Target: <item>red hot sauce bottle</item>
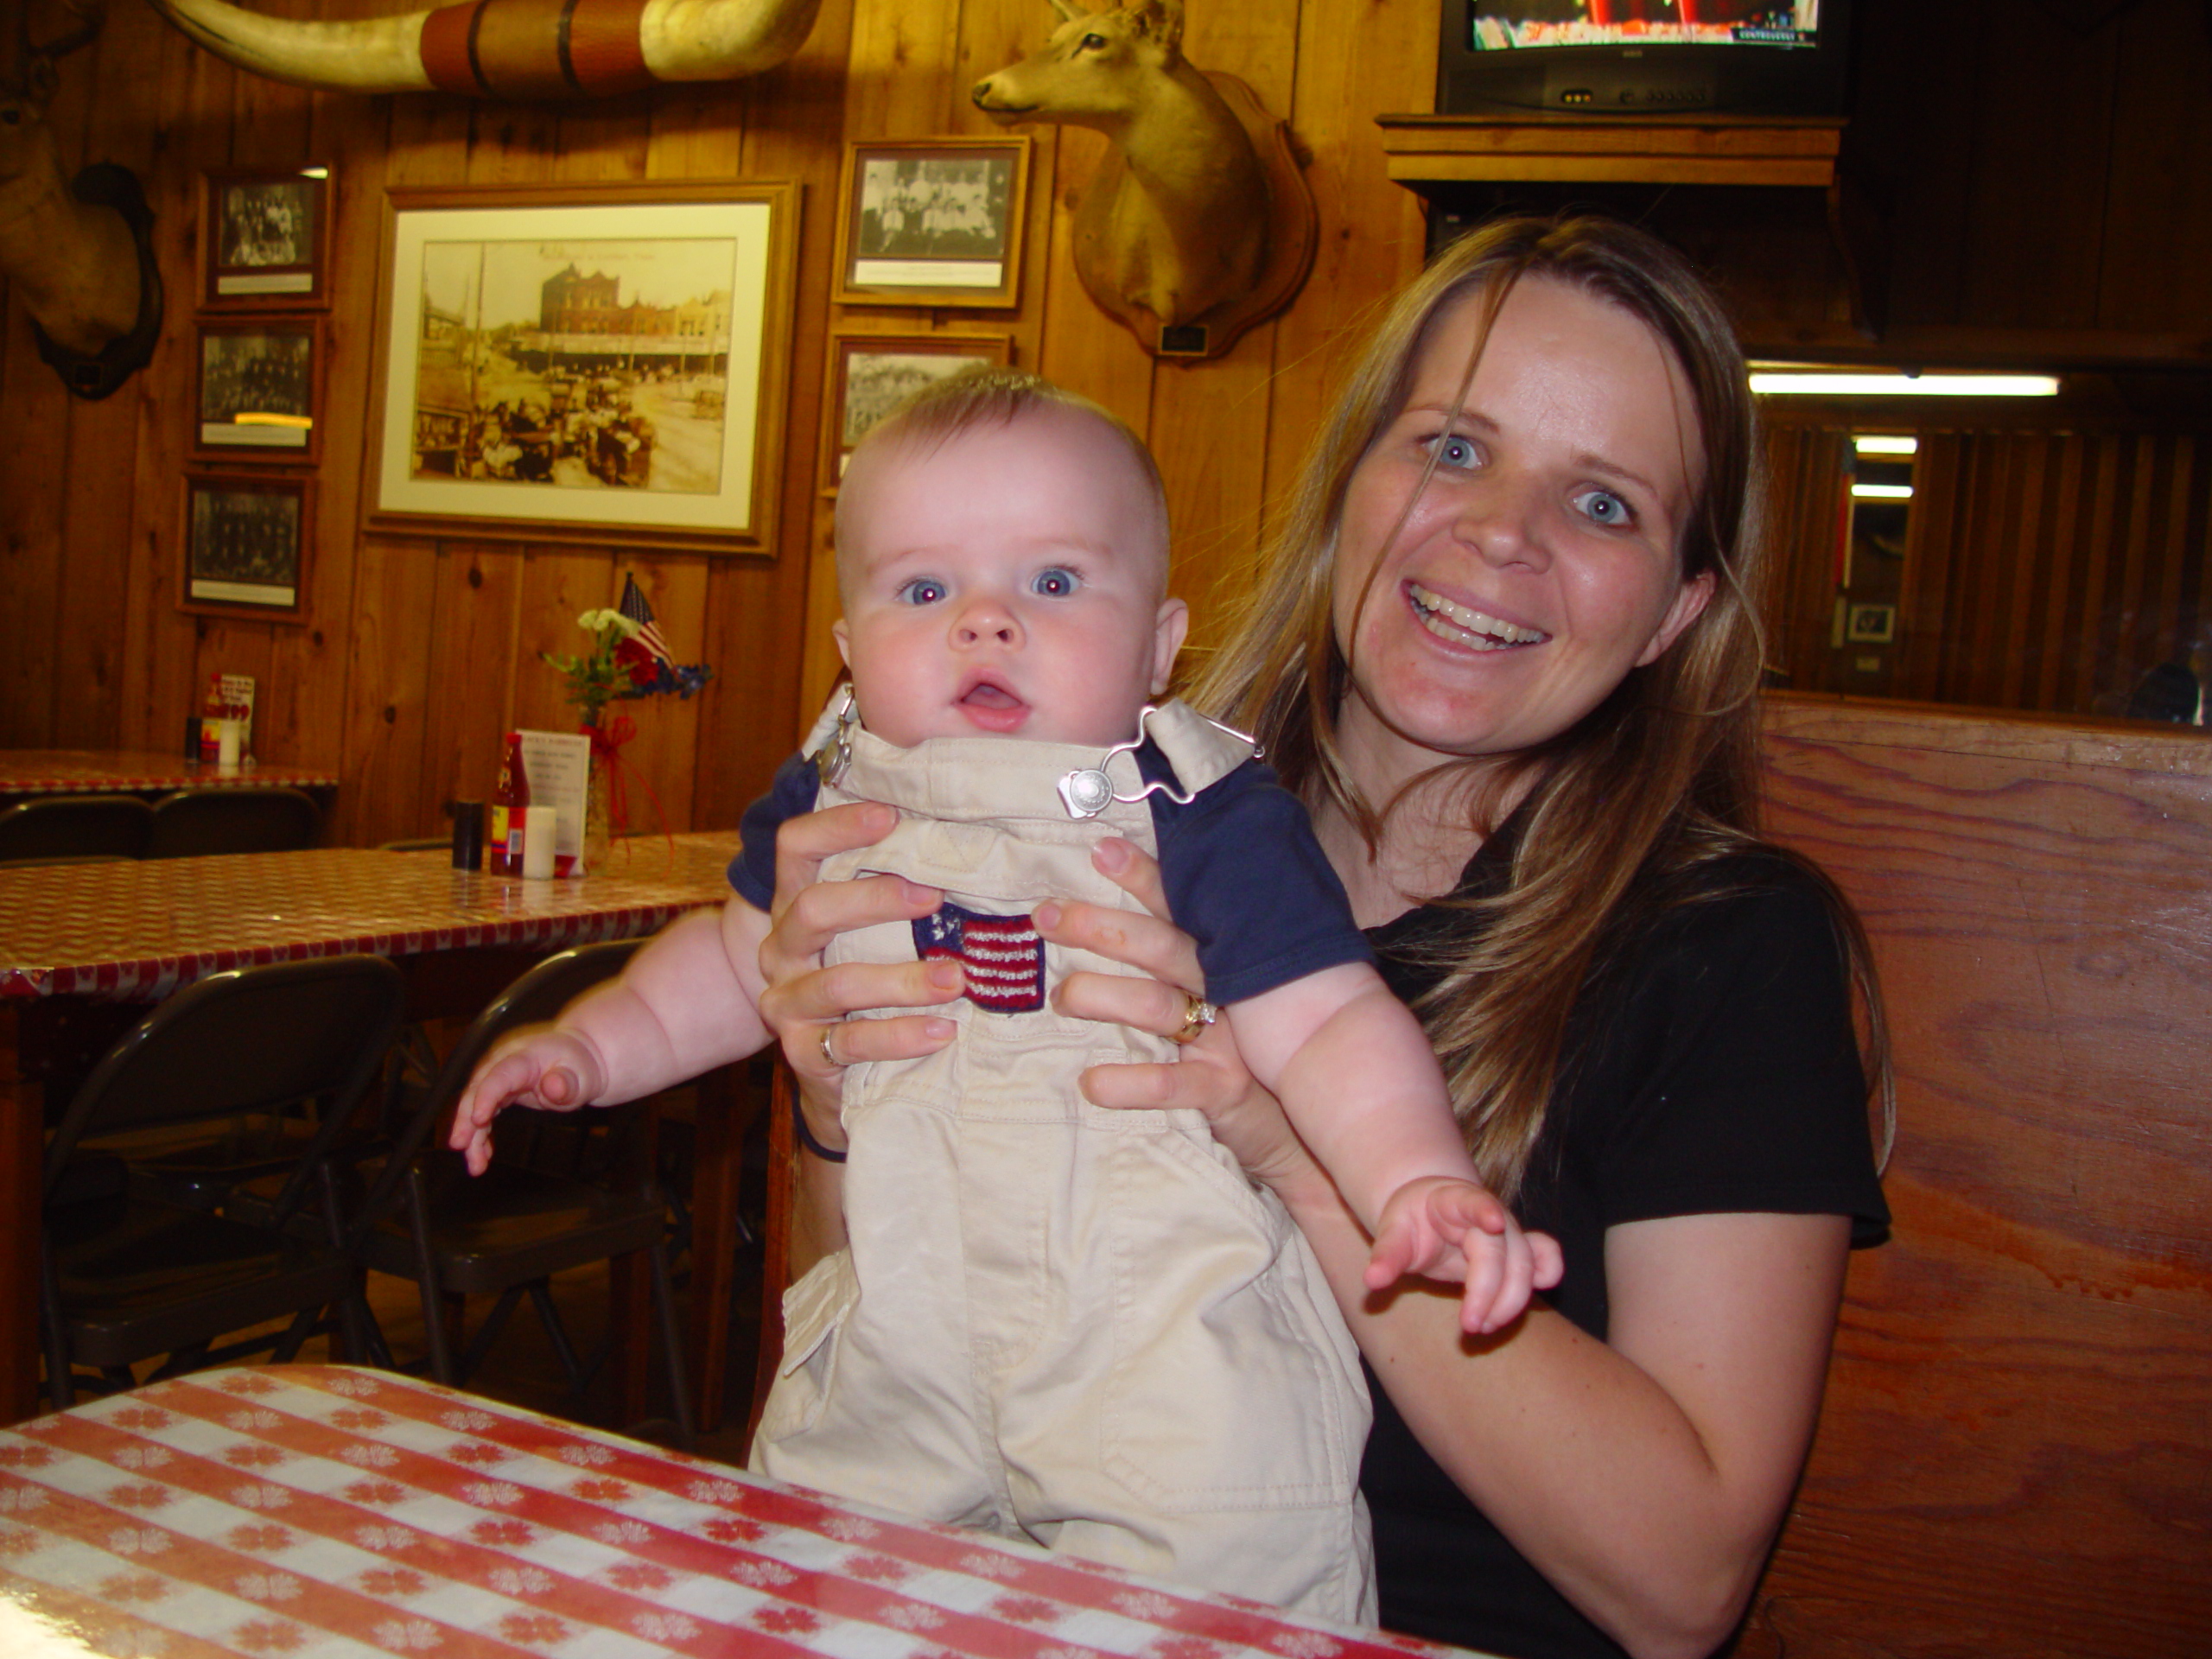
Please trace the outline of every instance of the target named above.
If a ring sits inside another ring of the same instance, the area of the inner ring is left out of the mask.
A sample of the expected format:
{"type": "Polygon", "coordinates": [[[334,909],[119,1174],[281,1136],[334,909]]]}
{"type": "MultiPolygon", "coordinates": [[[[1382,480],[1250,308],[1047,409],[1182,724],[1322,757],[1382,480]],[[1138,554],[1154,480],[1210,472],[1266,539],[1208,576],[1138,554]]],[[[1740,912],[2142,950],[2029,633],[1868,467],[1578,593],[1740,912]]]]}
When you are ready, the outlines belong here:
{"type": "Polygon", "coordinates": [[[531,795],[518,732],[506,735],[505,748],[496,786],[489,800],[485,847],[486,871],[493,874],[518,877],[522,874],[524,826],[531,795]]]}

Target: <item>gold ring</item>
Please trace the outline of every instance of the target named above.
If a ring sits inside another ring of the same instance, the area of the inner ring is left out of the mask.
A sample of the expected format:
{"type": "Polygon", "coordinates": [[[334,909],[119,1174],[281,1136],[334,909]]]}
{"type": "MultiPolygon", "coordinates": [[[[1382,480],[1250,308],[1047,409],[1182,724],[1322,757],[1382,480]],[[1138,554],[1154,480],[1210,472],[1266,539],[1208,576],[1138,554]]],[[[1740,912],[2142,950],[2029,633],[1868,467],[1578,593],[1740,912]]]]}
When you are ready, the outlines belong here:
{"type": "Polygon", "coordinates": [[[1205,1028],[1215,1024],[1218,1011],[1211,1002],[1200,997],[1186,994],[1186,1006],[1181,1025],[1170,1036],[1170,1040],[1179,1046],[1193,1041],[1205,1028]]]}
{"type": "Polygon", "coordinates": [[[840,1060],[832,1052],[830,1042],[832,1033],[842,1024],[842,1020],[823,1023],[818,1036],[818,1044],[821,1053],[825,1063],[833,1068],[842,1069],[846,1063],[840,1060]]]}

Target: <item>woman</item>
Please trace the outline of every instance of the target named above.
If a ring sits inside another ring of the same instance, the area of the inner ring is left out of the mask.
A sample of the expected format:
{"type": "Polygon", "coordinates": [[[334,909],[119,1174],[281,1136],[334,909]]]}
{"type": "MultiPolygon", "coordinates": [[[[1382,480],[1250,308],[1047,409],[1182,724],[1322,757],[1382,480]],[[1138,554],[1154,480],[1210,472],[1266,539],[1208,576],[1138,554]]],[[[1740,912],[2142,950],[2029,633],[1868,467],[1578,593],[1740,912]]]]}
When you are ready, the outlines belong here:
{"type": "MultiPolygon", "coordinates": [[[[1364,1292],[1361,1231],[1215,1027],[1173,1066],[1096,1071],[1084,1087],[1107,1105],[1197,1107],[1306,1232],[1380,1388],[1363,1484],[1374,1513],[1385,1624],[1512,1655],[1707,1653],[1740,1618],[1810,1441],[1853,1230],[1882,1224],[1850,1008],[1865,952],[1842,902],[1816,874],[1753,839],[1759,549],[1746,531],[1752,424],[1741,357],[1712,296],[1676,255],[1624,226],[1583,219],[1501,222],[1450,250],[1385,319],[1319,442],[1249,617],[1192,700],[1257,734],[1314,823],[1392,977],[1436,1041],[1484,1177],[1565,1248],[1567,1274],[1550,1301],[1495,1338],[1461,1340],[1444,1296],[1364,1292]]],[[[925,1014],[829,1027],[855,1008],[925,1007],[958,991],[939,966],[817,971],[822,940],[842,927],[925,912],[936,896],[893,882],[806,887],[818,858],[881,833],[868,808],[786,827],[767,1012],[805,1084],[810,1132],[836,1144],[834,1065],[928,1050],[950,1033],[925,1014]]],[[[1048,903],[1036,915],[1047,938],[1089,946],[1151,977],[1075,976],[1062,989],[1069,1011],[1171,1033],[1202,988],[1187,942],[1170,926],[1048,903]]],[[[1156,873],[1125,843],[1107,843],[1099,867],[1149,901],[1156,873]]],[[[814,1234],[836,1239],[834,1173],[809,1159],[814,1234]]]]}

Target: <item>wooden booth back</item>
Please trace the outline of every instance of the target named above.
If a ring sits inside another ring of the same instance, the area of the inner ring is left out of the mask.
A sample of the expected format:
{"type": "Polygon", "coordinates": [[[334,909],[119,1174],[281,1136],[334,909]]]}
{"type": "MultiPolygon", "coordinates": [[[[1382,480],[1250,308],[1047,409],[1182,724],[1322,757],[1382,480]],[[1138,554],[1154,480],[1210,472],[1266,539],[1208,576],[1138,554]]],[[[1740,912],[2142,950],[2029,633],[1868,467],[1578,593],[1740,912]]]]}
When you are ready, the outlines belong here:
{"type": "Polygon", "coordinates": [[[1899,1116],[1885,1186],[1895,1219],[1891,1241],[1854,1257],[1818,1438],[1796,1505],[1736,1651],[1757,1656],[2180,1656],[2212,1643],[2212,739],[2120,722],[2065,723],[1868,702],[1776,698],[1766,720],[1770,831],[1821,861],[1854,902],[1871,934],[1889,1008],[1899,1116]]]}

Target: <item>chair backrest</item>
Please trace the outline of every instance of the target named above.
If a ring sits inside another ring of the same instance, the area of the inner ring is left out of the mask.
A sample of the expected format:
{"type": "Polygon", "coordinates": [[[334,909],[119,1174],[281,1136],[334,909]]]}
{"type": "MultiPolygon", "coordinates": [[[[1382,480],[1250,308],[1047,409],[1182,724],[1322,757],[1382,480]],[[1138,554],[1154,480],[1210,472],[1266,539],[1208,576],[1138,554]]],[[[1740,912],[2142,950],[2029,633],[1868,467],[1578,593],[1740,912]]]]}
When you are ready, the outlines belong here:
{"type": "Polygon", "coordinates": [[[0,812],[0,861],[143,857],[148,842],[152,810],[147,802],[132,795],[54,796],[24,802],[0,812]]]}
{"type": "Polygon", "coordinates": [[[485,1054],[499,1038],[516,1027],[551,1020],[574,997],[620,973],[644,941],[630,939],[576,946],[545,959],[518,977],[473,1020],[448,1054],[422,1102],[415,1108],[383,1172],[359,1207],[353,1224],[356,1236],[365,1235],[397,1198],[404,1172],[447,1114],[485,1054]]]}
{"type": "Polygon", "coordinates": [[[167,795],[154,805],[144,857],[161,858],[219,854],[293,850],[315,846],[321,832],[321,810],[311,797],[294,788],[194,788],[167,795]]]}
{"type": "Polygon", "coordinates": [[[47,1146],[45,1183],[49,1194],[83,1138],[273,1110],[298,1101],[321,1098],[326,1110],[313,1150],[278,1201],[283,1214],[296,1207],[317,1155],[340,1133],[372,1082],[404,1017],[405,982],[391,962],[373,956],[350,956],[245,968],[204,977],[156,1007],[116,1043],[79,1087],[47,1146]]]}

